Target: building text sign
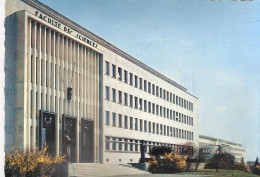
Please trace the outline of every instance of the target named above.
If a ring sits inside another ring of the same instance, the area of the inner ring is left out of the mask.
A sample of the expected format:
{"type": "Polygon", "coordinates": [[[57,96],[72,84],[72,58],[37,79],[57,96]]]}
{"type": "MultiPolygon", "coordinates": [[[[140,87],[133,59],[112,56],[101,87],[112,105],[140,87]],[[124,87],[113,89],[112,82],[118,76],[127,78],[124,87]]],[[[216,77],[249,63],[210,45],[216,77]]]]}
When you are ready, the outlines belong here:
{"type": "Polygon", "coordinates": [[[96,48],[97,48],[98,44],[94,42],[86,37],[80,34],[68,27],[53,19],[43,14],[38,11],[35,11],[35,16],[36,16],[41,19],[55,27],[60,29],[61,30],[62,30],[67,33],[73,36],[90,45],[96,48]]]}

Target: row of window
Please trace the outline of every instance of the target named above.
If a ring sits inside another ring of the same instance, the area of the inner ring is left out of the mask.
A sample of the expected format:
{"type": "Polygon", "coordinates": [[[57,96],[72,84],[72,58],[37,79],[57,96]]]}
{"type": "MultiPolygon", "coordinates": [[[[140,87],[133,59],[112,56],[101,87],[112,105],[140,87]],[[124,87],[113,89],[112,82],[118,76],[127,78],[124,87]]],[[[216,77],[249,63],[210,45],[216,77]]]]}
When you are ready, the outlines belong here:
{"type": "MultiPolygon", "coordinates": [[[[158,86],[156,86],[150,82],[141,78],[136,75],[132,75],[134,74],[129,72],[125,70],[123,75],[123,69],[113,64],[112,65],[112,69],[111,76],[114,78],[118,78],[118,80],[122,81],[122,80],[127,84],[133,85],[137,88],[138,88],[155,96],[159,97],[172,103],[180,106],[186,109],[193,111],[193,103],[190,102],[158,86]],[[123,76],[124,74],[124,78],[123,80],[123,76]],[[128,80],[129,78],[129,82],[128,80]]],[[[105,61],[105,74],[109,76],[110,76],[110,63],[107,61],[105,61]]]]}
{"type": "MultiPolygon", "coordinates": [[[[105,138],[105,142],[106,150],[119,151],[125,151],[136,152],[140,152],[140,150],[141,140],[124,138],[106,136],[105,138]]],[[[182,145],[172,144],[167,143],[155,142],[146,141],[144,142],[145,146],[145,152],[147,153],[155,146],[163,146],[172,148],[176,153],[182,153],[183,149],[184,150],[182,145]]]]}
{"type": "Polygon", "coordinates": [[[123,128],[128,129],[132,129],[137,131],[150,133],[167,136],[170,136],[183,139],[189,140],[193,140],[193,132],[165,125],[153,122],[126,116],[125,114],[124,119],[122,114],[118,114],[118,118],[116,113],[112,112],[112,122],[110,122],[110,112],[106,110],[105,114],[106,120],[105,120],[106,125],[111,125],[115,127],[123,128]]]}
{"type": "MultiPolygon", "coordinates": [[[[133,107],[136,109],[142,110],[142,111],[150,113],[155,114],[158,116],[166,118],[172,120],[184,123],[193,126],[193,118],[183,114],[176,112],[175,111],[162,106],[160,106],[154,103],[148,102],[150,101],[144,100],[142,99],[129,94],[129,97],[127,93],[124,93],[124,99],[123,101],[125,106],[128,106],[133,107]]],[[[116,102],[117,102],[120,104],[122,104],[122,99],[123,95],[122,91],[120,91],[112,88],[112,97],[111,101],[116,102]],[[118,92],[118,98],[117,100],[116,96],[118,92]]],[[[110,100],[110,87],[106,86],[105,89],[105,98],[106,100],[110,100]]]]}

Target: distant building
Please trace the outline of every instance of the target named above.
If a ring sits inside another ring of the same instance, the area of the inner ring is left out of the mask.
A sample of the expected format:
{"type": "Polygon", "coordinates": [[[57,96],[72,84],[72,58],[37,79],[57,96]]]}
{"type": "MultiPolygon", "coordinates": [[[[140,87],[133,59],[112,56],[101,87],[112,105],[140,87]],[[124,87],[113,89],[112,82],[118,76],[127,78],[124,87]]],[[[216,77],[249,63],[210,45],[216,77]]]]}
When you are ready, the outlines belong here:
{"type": "Polygon", "coordinates": [[[224,152],[230,153],[231,154],[235,157],[235,161],[238,162],[240,162],[242,158],[244,158],[244,162],[246,162],[246,149],[239,144],[237,143],[232,142],[217,138],[209,137],[210,136],[199,135],[199,147],[204,154],[208,154],[208,157],[209,159],[213,157],[214,153],[216,153],[219,149],[219,147],[221,147],[221,151],[224,152]]]}

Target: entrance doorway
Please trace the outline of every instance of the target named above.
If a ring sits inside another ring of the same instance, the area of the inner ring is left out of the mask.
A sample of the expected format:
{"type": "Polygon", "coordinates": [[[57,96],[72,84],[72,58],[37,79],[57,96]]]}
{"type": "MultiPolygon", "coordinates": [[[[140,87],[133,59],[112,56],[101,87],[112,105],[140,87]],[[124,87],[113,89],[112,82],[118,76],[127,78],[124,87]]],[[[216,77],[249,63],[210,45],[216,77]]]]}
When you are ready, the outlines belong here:
{"type": "Polygon", "coordinates": [[[39,127],[39,150],[42,150],[46,145],[47,147],[47,152],[52,155],[55,155],[55,149],[56,151],[55,143],[56,139],[55,132],[55,127],[56,113],[49,112],[41,110],[40,109],[39,127]]]}
{"type": "Polygon", "coordinates": [[[94,162],[94,121],[89,119],[83,118],[81,120],[81,149],[80,162],[85,162],[89,163],[94,162]]]}
{"type": "Polygon", "coordinates": [[[66,157],[68,162],[76,162],[76,150],[77,152],[76,143],[76,126],[77,118],[75,117],[64,115],[62,115],[62,154],[67,156],[66,157]]]}

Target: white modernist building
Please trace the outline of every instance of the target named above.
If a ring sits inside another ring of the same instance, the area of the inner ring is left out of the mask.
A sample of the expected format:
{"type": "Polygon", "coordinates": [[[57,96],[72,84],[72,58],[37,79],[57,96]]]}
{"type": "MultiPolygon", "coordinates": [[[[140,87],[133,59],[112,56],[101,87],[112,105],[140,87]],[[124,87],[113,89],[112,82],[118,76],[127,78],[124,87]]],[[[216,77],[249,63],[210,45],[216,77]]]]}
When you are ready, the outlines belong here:
{"type": "Polygon", "coordinates": [[[241,162],[242,158],[244,159],[244,162],[246,162],[246,149],[240,144],[228,141],[221,139],[211,137],[203,135],[199,135],[199,146],[202,150],[203,148],[204,153],[208,153],[208,157],[210,158],[214,157],[213,156],[217,151],[219,147],[221,148],[222,152],[226,152],[231,154],[235,157],[235,161],[237,162],[241,162]]]}
{"type": "Polygon", "coordinates": [[[12,146],[25,150],[37,146],[42,147],[47,143],[49,152],[55,154],[67,154],[69,162],[120,163],[138,162],[140,158],[140,142],[144,141],[147,153],[152,146],[168,146],[178,149],[186,142],[193,142],[197,147],[199,142],[198,125],[198,99],[189,93],[187,89],[161,74],[104,40],[41,3],[33,0],[6,0],[6,18],[5,22],[6,34],[5,69],[6,81],[5,85],[6,137],[6,151],[12,146]]]}

